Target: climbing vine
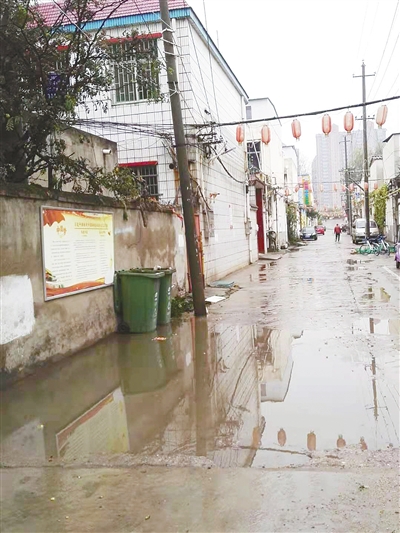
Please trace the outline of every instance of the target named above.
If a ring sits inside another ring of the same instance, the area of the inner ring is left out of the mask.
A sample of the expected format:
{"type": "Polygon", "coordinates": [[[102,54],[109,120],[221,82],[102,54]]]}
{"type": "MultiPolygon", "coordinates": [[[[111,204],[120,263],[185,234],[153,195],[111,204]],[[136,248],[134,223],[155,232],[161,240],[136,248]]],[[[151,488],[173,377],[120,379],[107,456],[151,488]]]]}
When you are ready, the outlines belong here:
{"type": "Polygon", "coordinates": [[[378,226],[380,232],[383,233],[384,231],[386,215],[386,204],[388,196],[388,188],[386,184],[377,189],[373,191],[370,196],[373,204],[374,212],[374,219],[378,226]]]}

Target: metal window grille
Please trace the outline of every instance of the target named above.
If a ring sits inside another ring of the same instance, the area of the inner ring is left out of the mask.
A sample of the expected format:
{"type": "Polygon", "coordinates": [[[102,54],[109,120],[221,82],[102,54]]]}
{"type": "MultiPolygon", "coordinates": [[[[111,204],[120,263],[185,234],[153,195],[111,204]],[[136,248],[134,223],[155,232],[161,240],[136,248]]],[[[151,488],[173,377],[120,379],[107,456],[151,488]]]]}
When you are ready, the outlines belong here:
{"type": "Polygon", "coordinates": [[[248,165],[250,173],[258,172],[261,168],[261,145],[260,141],[256,142],[247,142],[247,151],[248,165]]]}
{"type": "Polygon", "coordinates": [[[143,186],[145,190],[149,196],[157,198],[159,197],[158,184],[157,165],[147,165],[139,167],[136,171],[136,175],[137,174],[141,176],[145,182],[143,186]]]}
{"type": "Polygon", "coordinates": [[[135,58],[136,52],[129,47],[129,43],[114,44],[114,47],[122,47],[122,58],[120,62],[114,64],[115,100],[118,103],[146,100],[152,99],[159,90],[159,78],[157,69],[155,69],[153,64],[158,54],[157,39],[142,39],[139,44],[138,52],[139,56],[135,58]]]}

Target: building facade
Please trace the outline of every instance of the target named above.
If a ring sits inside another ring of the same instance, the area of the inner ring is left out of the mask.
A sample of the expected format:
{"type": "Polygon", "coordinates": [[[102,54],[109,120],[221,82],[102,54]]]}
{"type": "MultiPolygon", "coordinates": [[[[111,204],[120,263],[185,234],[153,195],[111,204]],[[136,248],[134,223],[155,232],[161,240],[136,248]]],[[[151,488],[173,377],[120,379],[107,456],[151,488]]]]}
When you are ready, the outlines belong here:
{"type": "MultiPolygon", "coordinates": [[[[170,0],[169,4],[179,82],[179,90],[188,148],[189,166],[194,194],[195,223],[204,279],[210,281],[223,277],[257,259],[257,235],[256,208],[251,206],[246,167],[246,145],[236,143],[235,126],[223,126],[227,122],[244,120],[248,95],[211,39],[193,10],[182,0],[170,0]]],[[[180,188],[166,71],[162,29],[158,2],[131,1],[124,3],[122,7],[116,10],[105,26],[107,37],[112,45],[124,46],[124,32],[135,27],[143,43],[141,50],[149,52],[149,60],[156,58],[162,66],[156,73],[145,65],[139,72],[127,55],[123,63],[114,66],[114,87],[110,94],[103,95],[107,111],[89,103],[80,110],[80,128],[117,142],[119,163],[143,178],[148,195],[163,203],[180,206],[180,188]],[[152,99],[152,87],[162,98],[152,99]]],[[[100,15],[87,25],[86,32],[95,31],[104,23],[100,15]]]]}

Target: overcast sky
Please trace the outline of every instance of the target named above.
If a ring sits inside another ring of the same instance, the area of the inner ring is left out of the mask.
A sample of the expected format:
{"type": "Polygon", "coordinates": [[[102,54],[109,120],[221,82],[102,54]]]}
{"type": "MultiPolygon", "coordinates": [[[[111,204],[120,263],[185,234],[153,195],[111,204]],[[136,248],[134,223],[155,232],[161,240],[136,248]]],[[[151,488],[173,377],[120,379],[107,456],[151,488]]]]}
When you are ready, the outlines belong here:
{"type": "MultiPolygon", "coordinates": [[[[400,7],[398,0],[187,0],[204,24],[204,7],[206,11],[208,31],[215,42],[219,42],[219,49],[251,98],[268,96],[275,105],[279,115],[285,115],[326,109],[362,102],[362,85],[361,78],[354,79],[352,74],[361,75],[361,62],[365,61],[367,74],[376,73],[376,77],[367,77],[367,100],[375,100],[400,94],[400,7]]],[[[310,162],[315,155],[315,133],[321,133],[321,116],[301,119],[302,137],[297,146],[310,162]]],[[[388,133],[400,133],[400,101],[388,102],[388,117],[386,126],[388,133]]],[[[288,144],[294,144],[289,121],[283,121],[283,140],[288,144]]],[[[332,120],[343,131],[343,112],[331,113],[332,120]]],[[[375,105],[367,108],[369,114],[373,116],[380,105],[375,105]]],[[[362,128],[362,121],[356,121],[355,128],[362,128]]],[[[353,111],[356,116],[361,116],[361,108],[353,111]]]]}

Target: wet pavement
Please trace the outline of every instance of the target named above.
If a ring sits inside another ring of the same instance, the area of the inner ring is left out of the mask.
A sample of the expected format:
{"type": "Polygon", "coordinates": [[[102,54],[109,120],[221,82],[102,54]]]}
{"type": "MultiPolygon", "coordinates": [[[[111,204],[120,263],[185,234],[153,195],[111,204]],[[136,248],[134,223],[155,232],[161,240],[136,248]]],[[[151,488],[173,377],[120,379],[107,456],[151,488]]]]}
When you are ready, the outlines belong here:
{"type": "MultiPolygon", "coordinates": [[[[391,456],[377,465],[378,471],[393,462],[399,446],[399,278],[392,258],[352,256],[353,245],[347,234],[337,246],[328,228],[327,234],[297,251],[288,252],[276,261],[261,261],[227,278],[241,288],[232,292],[227,300],[210,306],[207,320],[186,317],[147,335],[113,335],[81,353],[50,366],[6,388],[1,395],[1,443],[3,475],[9,486],[2,492],[6,531],[131,531],[134,523],[137,530],[180,531],[164,521],[152,526],[142,521],[103,527],[100,523],[80,529],[57,526],[58,517],[52,522],[38,517],[30,530],[29,513],[40,513],[34,495],[40,489],[48,505],[57,489],[58,469],[98,468],[97,478],[89,480],[88,499],[102,486],[100,480],[109,475],[116,482],[115,474],[104,474],[103,468],[161,468],[176,469],[211,468],[213,483],[228,483],[230,468],[253,467],[255,477],[273,472],[307,471],[318,466],[343,468],[346,462],[360,468],[383,453],[391,456]],[[216,467],[227,469],[226,475],[216,467]]],[[[307,531],[289,520],[266,522],[253,517],[213,529],[205,522],[189,526],[199,531],[307,531]]],[[[75,478],[72,473],[63,473],[64,493],[75,478]]],[[[336,498],[347,482],[341,479],[333,489],[336,498]]],[[[162,484],[162,475],[154,469],[146,483],[151,485],[151,475],[162,484]]],[[[326,518],[324,527],[308,525],[323,532],[333,524],[326,518]]],[[[215,488],[216,500],[223,495],[215,488]]]]}

